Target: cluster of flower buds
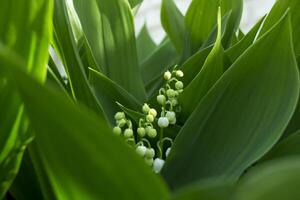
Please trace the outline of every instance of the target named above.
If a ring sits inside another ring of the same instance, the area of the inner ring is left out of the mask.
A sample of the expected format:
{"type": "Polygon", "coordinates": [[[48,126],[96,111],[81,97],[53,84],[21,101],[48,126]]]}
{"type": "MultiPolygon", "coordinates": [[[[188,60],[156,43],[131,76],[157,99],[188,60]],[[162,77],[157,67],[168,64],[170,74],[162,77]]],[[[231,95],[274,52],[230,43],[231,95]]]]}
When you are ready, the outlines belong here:
{"type": "Polygon", "coordinates": [[[174,69],[172,72],[168,71],[164,73],[164,78],[166,81],[164,87],[160,88],[159,93],[157,97],[157,102],[161,107],[161,111],[160,116],[157,121],[157,124],[160,129],[160,137],[157,137],[158,133],[154,125],[158,115],[156,110],[152,108],[146,103],[142,106],[142,112],[144,115],[144,117],[140,118],[136,132],[136,136],[132,128],[132,124],[131,120],[127,119],[124,112],[119,112],[115,114],[116,125],[113,129],[113,133],[117,135],[123,135],[128,142],[132,142],[138,155],[142,157],[148,165],[152,167],[155,173],[159,173],[164,165],[165,161],[163,159],[169,155],[173,141],[172,139],[167,137],[163,137],[163,129],[168,127],[171,124],[176,124],[176,113],[180,112],[180,107],[178,104],[178,98],[179,94],[183,92],[183,83],[177,79],[184,77],[183,71],[174,69]],[[157,149],[152,148],[150,143],[148,139],[157,140],[157,149]],[[165,141],[170,141],[170,146],[166,149],[163,145],[165,141]],[[166,152],[163,155],[163,150],[166,152]]]}
{"type": "Polygon", "coordinates": [[[145,117],[140,119],[139,121],[139,125],[137,130],[138,136],[141,138],[145,138],[143,137],[147,136],[150,138],[155,138],[157,135],[157,131],[154,127],[153,124],[157,115],[157,111],[153,108],[150,108],[148,104],[145,103],[142,108],[142,111],[145,115],[145,117]]]}
{"type": "Polygon", "coordinates": [[[116,135],[123,135],[127,139],[134,139],[134,135],[132,127],[132,123],[130,119],[127,119],[124,112],[117,112],[114,117],[116,121],[116,125],[113,129],[113,133],[116,135]]]}
{"type": "Polygon", "coordinates": [[[180,112],[180,107],[178,104],[178,97],[183,91],[183,82],[178,80],[178,78],[182,78],[185,74],[180,70],[173,69],[172,74],[169,70],[164,73],[164,78],[166,81],[166,83],[164,87],[160,88],[159,93],[157,97],[157,102],[161,105],[162,109],[161,115],[159,119],[158,120],[158,126],[162,128],[165,128],[169,126],[169,124],[176,124],[176,112],[180,112]]]}

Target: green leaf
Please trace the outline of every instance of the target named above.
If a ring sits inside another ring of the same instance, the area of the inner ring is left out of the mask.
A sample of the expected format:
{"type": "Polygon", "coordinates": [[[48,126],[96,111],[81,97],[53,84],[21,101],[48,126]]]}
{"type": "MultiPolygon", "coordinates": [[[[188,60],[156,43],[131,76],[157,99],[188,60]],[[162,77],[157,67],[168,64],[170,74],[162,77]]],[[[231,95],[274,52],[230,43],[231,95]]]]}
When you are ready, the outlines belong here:
{"type": "Polygon", "coordinates": [[[280,200],[285,199],[294,200],[298,200],[300,195],[299,186],[300,188],[300,162],[299,158],[290,158],[288,159],[282,159],[275,161],[269,163],[259,167],[248,174],[246,176],[240,183],[235,196],[234,200],[280,200]]]}
{"type": "Polygon", "coordinates": [[[161,22],[164,29],[168,35],[170,39],[174,45],[178,53],[181,53],[183,49],[186,36],[185,34],[186,32],[184,21],[184,18],[180,11],[177,7],[173,0],[164,0],[162,1],[161,10],[161,22]]]}
{"type": "Polygon", "coordinates": [[[263,17],[263,18],[259,20],[256,24],[242,39],[233,46],[225,51],[226,54],[230,59],[232,63],[235,62],[236,59],[251,45],[255,42],[255,39],[262,24],[266,16],[263,17]]]}
{"type": "Polygon", "coordinates": [[[271,28],[286,11],[288,9],[290,9],[291,16],[292,32],[294,37],[293,38],[294,47],[296,55],[300,54],[300,38],[298,37],[300,34],[300,29],[299,25],[300,21],[300,11],[299,13],[300,7],[300,2],[297,0],[277,0],[275,4],[272,9],[268,15],[260,32],[260,36],[271,28]]]}
{"type": "Polygon", "coordinates": [[[228,69],[215,85],[201,101],[180,131],[173,146],[162,173],[169,184],[172,188],[177,188],[206,177],[222,176],[224,175],[236,179],[242,174],[244,170],[265,154],[276,142],[280,138],[294,111],[299,95],[299,75],[291,41],[291,29],[288,15],[285,15],[273,28],[250,48],[228,69]],[[272,47],[272,55],[268,50],[272,47]]]}
{"type": "Polygon", "coordinates": [[[142,0],[128,0],[129,4],[130,4],[131,8],[133,8],[142,3],[144,1],[142,0]]]}
{"type": "Polygon", "coordinates": [[[11,77],[16,83],[33,127],[36,132],[36,144],[37,152],[41,159],[41,163],[47,180],[54,191],[55,199],[151,199],[167,199],[168,195],[168,191],[158,176],[157,177],[139,156],[118,137],[114,136],[104,121],[96,115],[83,107],[76,105],[63,95],[56,91],[39,84],[15,66],[6,69],[12,73],[11,77]],[[141,184],[141,180],[145,181],[148,184],[141,184]],[[57,110],[61,112],[57,116],[57,110]]]}
{"type": "Polygon", "coordinates": [[[55,40],[56,50],[60,55],[67,73],[69,79],[68,80],[70,83],[73,96],[76,100],[84,104],[98,114],[103,117],[103,113],[102,109],[98,103],[90,88],[85,70],[79,55],[69,20],[67,13],[67,9],[66,5],[65,0],[55,0],[54,24],[55,32],[55,40]]]}
{"type": "Polygon", "coordinates": [[[221,41],[222,39],[221,31],[222,33],[221,22],[221,9],[219,9],[218,16],[218,35],[214,46],[212,50],[208,56],[203,66],[200,71],[192,81],[186,87],[180,97],[179,100],[182,110],[182,114],[184,118],[188,118],[188,117],[194,110],[201,100],[215,83],[219,79],[223,73],[223,60],[224,52],[221,41]]]}
{"type": "Polygon", "coordinates": [[[238,30],[238,26],[241,18],[242,10],[242,0],[213,0],[209,1],[203,0],[193,0],[188,10],[185,18],[185,22],[189,38],[190,48],[192,54],[198,50],[206,40],[210,34],[217,21],[217,17],[218,7],[221,6],[223,15],[227,14],[231,10],[232,12],[228,29],[226,35],[224,43],[226,47],[231,43],[231,39],[234,33],[238,30]]]}
{"type": "Polygon", "coordinates": [[[290,156],[300,156],[300,130],[293,134],[292,134],[274,146],[270,152],[265,156],[264,155],[263,161],[268,160],[282,158],[290,156]]]}
{"type": "Polygon", "coordinates": [[[119,111],[119,106],[115,103],[118,102],[125,106],[135,110],[139,110],[142,106],[142,103],[138,102],[135,97],[130,94],[125,90],[114,82],[99,72],[96,71],[92,69],[90,69],[90,82],[94,93],[103,108],[103,110],[107,118],[111,123],[111,124],[115,124],[115,120],[114,117],[115,113],[119,111]]]}
{"type": "Polygon", "coordinates": [[[155,50],[157,46],[152,39],[150,35],[146,25],[144,25],[137,37],[136,41],[137,45],[137,51],[138,55],[139,63],[142,63],[144,59],[145,59],[155,50]]]}
{"type": "Polygon", "coordinates": [[[207,179],[201,181],[185,187],[177,191],[173,194],[172,200],[197,200],[201,199],[212,200],[230,200],[233,192],[234,190],[234,184],[230,181],[229,181],[222,179],[207,179]]]}
{"type": "MultiPolygon", "coordinates": [[[[46,76],[49,43],[52,36],[52,19],[53,1],[35,0],[23,1],[17,0],[13,2],[0,1],[0,50],[7,49],[10,51],[17,51],[20,55],[15,59],[24,61],[23,68],[34,76],[38,81],[43,82],[46,76]]],[[[10,66],[2,56],[1,54],[0,61],[0,120],[1,124],[0,129],[0,199],[2,199],[13,181],[19,169],[24,149],[33,136],[27,134],[26,130],[27,126],[26,118],[23,113],[23,106],[16,92],[14,84],[8,80],[3,68],[10,66]]]]}
{"type": "Polygon", "coordinates": [[[140,101],[144,101],[146,99],[146,95],[139,69],[133,21],[133,18],[130,7],[127,1],[123,0],[74,0],[74,5],[82,25],[83,30],[91,50],[93,56],[100,71],[125,89],[140,101]]]}

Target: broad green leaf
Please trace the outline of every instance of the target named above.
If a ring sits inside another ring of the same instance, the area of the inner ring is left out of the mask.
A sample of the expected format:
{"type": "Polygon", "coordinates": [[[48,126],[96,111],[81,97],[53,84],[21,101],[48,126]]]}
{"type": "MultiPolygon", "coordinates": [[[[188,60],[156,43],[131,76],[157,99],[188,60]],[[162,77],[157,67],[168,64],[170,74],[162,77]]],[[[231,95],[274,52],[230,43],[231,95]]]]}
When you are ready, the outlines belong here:
{"type": "MultiPolygon", "coordinates": [[[[1,1],[0,4],[0,50],[6,47],[10,51],[17,51],[20,55],[17,60],[24,60],[23,68],[34,76],[38,81],[43,82],[46,75],[46,66],[48,59],[48,51],[49,45],[52,35],[52,17],[53,1],[35,0],[23,1],[17,0],[13,2],[1,1]]],[[[0,199],[2,199],[17,174],[25,147],[32,136],[26,134],[26,119],[23,113],[23,107],[18,97],[13,83],[9,82],[6,76],[3,72],[3,68],[8,64],[1,55],[0,60],[0,118],[1,125],[0,131],[0,199]]]]}
{"type": "Polygon", "coordinates": [[[152,39],[147,28],[146,24],[145,24],[138,35],[136,40],[137,50],[139,62],[140,64],[145,59],[155,50],[157,46],[156,45],[152,39]]]}
{"type": "Polygon", "coordinates": [[[250,48],[230,67],[202,100],[182,128],[177,137],[171,152],[163,169],[162,174],[172,188],[178,188],[203,178],[219,176],[227,176],[236,180],[242,174],[244,170],[264,155],[276,142],[282,134],[291,117],[296,106],[299,95],[299,75],[291,41],[291,30],[289,18],[287,13],[277,24],[250,48]],[[272,55],[268,50],[272,47],[272,55]]]}
{"type": "Polygon", "coordinates": [[[201,199],[212,200],[230,200],[233,192],[234,190],[234,184],[230,181],[225,180],[220,178],[218,179],[213,179],[203,180],[201,181],[185,187],[177,191],[173,194],[172,200],[197,200],[201,199]]]}
{"type": "Polygon", "coordinates": [[[42,164],[43,170],[54,192],[55,199],[152,199],[168,199],[168,191],[158,176],[154,174],[151,170],[137,154],[129,147],[125,143],[121,138],[114,136],[104,121],[96,115],[85,108],[75,104],[63,95],[54,90],[39,84],[15,66],[12,65],[11,69],[7,68],[11,73],[11,79],[15,81],[21,96],[24,102],[26,111],[29,116],[32,125],[36,133],[35,145],[42,164]],[[140,184],[142,179],[145,184],[140,184]],[[57,116],[57,111],[61,112],[57,116]]]}
{"type": "Polygon", "coordinates": [[[277,0],[275,4],[272,9],[268,15],[260,32],[260,36],[271,28],[281,17],[286,11],[288,9],[290,9],[291,16],[292,30],[293,36],[293,41],[296,55],[300,55],[300,39],[299,37],[300,33],[300,29],[299,25],[300,21],[300,11],[299,13],[300,8],[300,4],[299,0],[277,0]]]}
{"type": "Polygon", "coordinates": [[[90,69],[90,83],[92,87],[94,93],[102,107],[105,114],[107,118],[111,123],[111,124],[115,124],[115,120],[114,117],[115,113],[119,111],[119,106],[115,103],[118,102],[125,106],[135,110],[139,110],[142,106],[142,102],[141,104],[135,97],[130,94],[120,86],[99,72],[96,71],[92,69],[90,69]]]}
{"type": "Polygon", "coordinates": [[[161,10],[161,22],[164,29],[168,35],[170,39],[174,45],[178,53],[181,53],[183,49],[186,37],[186,31],[184,22],[184,18],[180,11],[177,7],[173,0],[164,0],[162,1],[161,10]]]}
{"type": "Polygon", "coordinates": [[[74,0],[74,5],[82,25],[83,31],[86,37],[92,53],[98,67],[100,71],[125,89],[139,100],[144,102],[146,95],[143,85],[138,64],[138,60],[133,22],[133,18],[130,7],[127,1],[123,0],[74,0]]]}
{"type": "Polygon", "coordinates": [[[271,162],[259,167],[248,174],[244,178],[240,183],[235,196],[234,200],[281,200],[285,199],[294,200],[298,200],[300,195],[300,189],[299,191],[300,183],[300,161],[299,157],[297,158],[281,159],[271,162]]]}
{"type": "Polygon", "coordinates": [[[189,115],[193,112],[195,108],[201,100],[221,76],[223,73],[223,61],[224,51],[222,45],[222,38],[221,31],[222,33],[221,22],[221,11],[219,8],[218,17],[218,35],[215,44],[207,58],[203,66],[200,71],[190,83],[185,88],[179,99],[180,105],[181,105],[183,118],[187,119],[189,115]]]}
{"type": "Polygon", "coordinates": [[[67,9],[66,5],[65,0],[55,0],[54,24],[55,32],[54,31],[56,42],[55,40],[56,49],[60,56],[62,60],[68,76],[68,80],[70,83],[72,93],[74,98],[87,106],[93,110],[101,116],[103,116],[103,112],[95,97],[92,92],[90,87],[88,83],[87,75],[85,74],[85,70],[79,55],[69,20],[67,13],[67,9]]]}
{"type": "Polygon", "coordinates": [[[180,68],[184,73],[183,81],[184,85],[188,85],[200,71],[202,68],[205,62],[207,57],[211,51],[213,47],[214,46],[209,46],[209,47],[202,49],[196,53],[184,62],[180,68]]]}
{"type": "Polygon", "coordinates": [[[252,44],[253,44],[260,28],[265,18],[264,16],[263,18],[259,20],[256,24],[242,39],[233,46],[225,51],[226,55],[230,58],[231,62],[233,62],[252,44]]]}
{"type": "Polygon", "coordinates": [[[273,147],[271,151],[263,158],[263,161],[268,160],[282,158],[290,156],[300,156],[300,131],[295,132],[297,133],[292,134],[286,138],[281,141],[273,147]]]}
{"type": "Polygon", "coordinates": [[[141,64],[142,75],[144,82],[146,85],[157,78],[158,77],[171,65],[175,64],[177,57],[176,51],[169,40],[167,39],[152,52],[141,64]]]}
{"type": "Polygon", "coordinates": [[[224,41],[224,43],[227,47],[231,42],[231,38],[237,29],[241,18],[242,10],[242,0],[213,0],[209,1],[203,0],[193,0],[188,10],[185,18],[185,22],[189,38],[190,47],[191,49],[191,54],[199,50],[199,49],[206,40],[211,32],[217,21],[217,17],[218,7],[221,6],[223,15],[227,14],[230,11],[232,11],[230,18],[229,28],[228,29],[225,38],[229,38],[224,41]]]}

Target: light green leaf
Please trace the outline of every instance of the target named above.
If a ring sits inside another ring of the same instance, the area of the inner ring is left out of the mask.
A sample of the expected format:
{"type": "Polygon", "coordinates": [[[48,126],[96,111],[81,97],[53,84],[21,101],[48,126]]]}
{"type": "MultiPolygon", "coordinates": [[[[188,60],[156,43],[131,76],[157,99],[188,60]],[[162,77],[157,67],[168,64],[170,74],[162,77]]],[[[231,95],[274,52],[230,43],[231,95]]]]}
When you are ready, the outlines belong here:
{"type": "Polygon", "coordinates": [[[82,25],[83,30],[91,50],[93,56],[100,71],[125,89],[139,100],[143,102],[146,98],[146,94],[143,85],[138,64],[138,60],[133,22],[133,18],[130,7],[127,1],[123,0],[74,0],[74,5],[82,25]]]}
{"type": "Polygon", "coordinates": [[[185,27],[184,18],[180,11],[177,7],[173,0],[164,0],[162,1],[161,10],[161,22],[164,29],[168,35],[170,39],[174,45],[178,53],[182,53],[182,52],[186,38],[186,31],[185,27]]]}
{"type": "Polygon", "coordinates": [[[133,8],[139,4],[143,2],[143,0],[128,0],[129,4],[130,4],[131,8],[133,8]]]}
{"type": "Polygon", "coordinates": [[[187,119],[189,115],[193,112],[195,108],[210,89],[221,76],[223,73],[223,61],[224,51],[222,45],[222,38],[221,31],[222,33],[221,22],[221,9],[219,9],[218,18],[218,35],[214,46],[212,50],[208,56],[203,66],[200,71],[184,90],[179,100],[182,110],[183,117],[187,119]]]}
{"type": "Polygon", "coordinates": [[[137,47],[137,51],[138,55],[139,63],[142,63],[144,59],[145,59],[155,50],[157,46],[152,39],[147,28],[146,24],[145,24],[138,35],[137,40],[136,38],[137,47]]]}
{"type": "Polygon", "coordinates": [[[66,5],[65,0],[55,0],[54,24],[55,32],[55,40],[56,50],[60,55],[62,60],[68,76],[68,80],[70,83],[73,96],[76,100],[84,104],[98,114],[103,117],[103,112],[101,107],[98,103],[90,88],[85,70],[79,55],[69,20],[67,13],[67,9],[66,5]]]}
{"type": "Polygon", "coordinates": [[[113,135],[111,131],[103,120],[83,107],[76,105],[63,95],[56,91],[39,84],[15,66],[10,69],[12,75],[11,77],[16,83],[33,127],[36,132],[36,144],[37,153],[40,157],[43,171],[47,176],[46,178],[54,192],[55,199],[147,199],[151,200],[156,199],[168,199],[168,191],[158,176],[157,177],[138,155],[119,138],[113,135]],[[141,184],[141,176],[143,181],[148,184],[141,184]],[[57,116],[57,110],[61,112],[57,116]]]}
{"type": "Polygon", "coordinates": [[[300,195],[300,189],[299,191],[300,183],[300,162],[299,158],[291,158],[287,159],[280,159],[276,161],[271,162],[259,167],[248,174],[246,176],[240,183],[235,196],[234,200],[281,200],[285,199],[294,200],[298,200],[300,195]]]}
{"type": "Polygon", "coordinates": [[[169,184],[172,188],[177,188],[206,177],[222,176],[224,175],[236,179],[242,174],[244,170],[265,154],[276,142],[280,138],[294,111],[299,95],[299,75],[291,41],[291,29],[288,15],[285,15],[273,28],[250,48],[229,68],[203,99],[181,129],[177,137],[162,173],[169,184]],[[272,47],[272,55],[268,50],[272,47]]]}

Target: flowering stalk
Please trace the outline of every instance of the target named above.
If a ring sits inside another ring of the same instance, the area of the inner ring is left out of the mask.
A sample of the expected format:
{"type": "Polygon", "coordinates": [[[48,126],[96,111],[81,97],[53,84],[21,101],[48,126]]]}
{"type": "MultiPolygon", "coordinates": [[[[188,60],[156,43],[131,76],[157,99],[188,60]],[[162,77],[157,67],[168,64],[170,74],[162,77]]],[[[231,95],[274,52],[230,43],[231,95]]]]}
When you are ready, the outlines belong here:
{"type": "Polygon", "coordinates": [[[161,108],[161,110],[158,120],[157,117],[157,111],[146,103],[142,107],[142,112],[144,115],[144,117],[139,119],[138,127],[135,134],[132,127],[132,123],[130,119],[127,119],[124,112],[119,112],[115,114],[116,125],[113,129],[113,132],[117,135],[123,135],[127,143],[134,147],[136,150],[137,154],[141,156],[149,166],[152,166],[154,172],[159,173],[163,166],[165,161],[163,160],[169,155],[173,142],[172,138],[164,137],[164,130],[170,126],[176,124],[176,117],[180,112],[181,109],[178,103],[178,96],[182,93],[183,89],[183,83],[177,79],[184,77],[184,73],[180,70],[176,70],[176,66],[172,72],[168,71],[164,72],[164,78],[166,82],[162,88],[160,88],[156,99],[161,108]],[[157,145],[156,150],[152,147],[150,140],[156,140],[157,145]],[[169,146],[166,150],[164,155],[164,143],[169,141],[169,146]],[[154,124],[157,120],[157,125],[160,129],[158,137],[157,131],[154,124]]]}

